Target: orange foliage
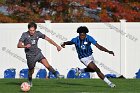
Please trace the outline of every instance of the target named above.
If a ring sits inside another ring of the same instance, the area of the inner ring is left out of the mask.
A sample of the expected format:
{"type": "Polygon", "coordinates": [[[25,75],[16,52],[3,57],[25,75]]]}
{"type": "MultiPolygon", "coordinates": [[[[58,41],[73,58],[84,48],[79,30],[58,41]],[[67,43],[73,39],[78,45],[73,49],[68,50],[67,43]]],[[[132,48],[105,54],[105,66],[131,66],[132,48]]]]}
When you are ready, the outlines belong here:
{"type": "MultiPolygon", "coordinates": [[[[47,20],[52,20],[52,22],[93,22],[97,21],[92,17],[92,13],[91,14],[91,16],[83,15],[85,14],[87,10],[83,10],[85,9],[82,7],[86,7],[90,10],[94,9],[95,11],[95,15],[99,17],[99,19],[103,22],[108,22],[112,21],[117,22],[121,19],[123,18],[127,20],[129,23],[130,21],[137,22],[135,21],[140,22],[140,2],[134,2],[139,0],[45,0],[50,4],[42,3],[47,5],[41,6],[41,4],[38,4],[34,2],[31,3],[27,1],[27,3],[30,5],[24,4],[26,5],[18,4],[17,2],[17,5],[11,3],[4,6],[8,6],[8,7],[7,11],[12,13],[10,14],[9,12],[9,16],[4,15],[0,14],[0,22],[4,23],[7,22],[12,22],[10,23],[19,22],[27,22],[33,20],[37,21],[38,22],[44,22],[44,20],[49,19],[47,20]],[[83,6],[80,7],[78,6],[70,6],[68,5],[72,2],[76,2],[83,6]],[[39,15],[42,13],[42,8],[46,8],[46,14],[42,15],[44,16],[39,15]],[[96,13],[98,5],[100,7],[101,11],[100,11],[96,13]],[[31,4],[34,3],[33,5],[31,4]],[[50,5],[53,4],[52,6],[50,5]]],[[[4,4],[0,4],[1,5],[3,5],[4,4]]],[[[90,15],[90,13],[88,14],[89,15],[90,15]]],[[[37,0],[33,0],[35,1],[37,0]]]]}
{"type": "Polygon", "coordinates": [[[0,14],[0,23],[16,23],[17,21],[10,18],[2,14],[0,14]]]}

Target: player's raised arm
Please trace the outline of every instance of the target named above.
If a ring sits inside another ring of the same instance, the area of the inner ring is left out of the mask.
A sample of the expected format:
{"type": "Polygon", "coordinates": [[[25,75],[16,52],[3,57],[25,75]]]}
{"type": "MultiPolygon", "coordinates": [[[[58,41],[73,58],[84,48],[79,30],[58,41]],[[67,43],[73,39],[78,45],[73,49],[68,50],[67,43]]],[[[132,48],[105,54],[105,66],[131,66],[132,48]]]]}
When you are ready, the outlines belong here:
{"type": "Polygon", "coordinates": [[[96,42],[95,46],[102,51],[108,52],[108,53],[113,55],[114,57],[114,52],[113,51],[109,51],[109,50],[102,46],[97,43],[96,42]]]}
{"type": "Polygon", "coordinates": [[[49,43],[55,45],[53,46],[57,46],[56,47],[59,52],[61,49],[61,47],[51,39],[49,37],[45,36],[45,41],[46,39],[49,43]]]}
{"type": "Polygon", "coordinates": [[[61,45],[61,47],[65,48],[65,45],[70,45],[75,44],[73,42],[69,41],[65,42],[64,41],[61,45]]]}

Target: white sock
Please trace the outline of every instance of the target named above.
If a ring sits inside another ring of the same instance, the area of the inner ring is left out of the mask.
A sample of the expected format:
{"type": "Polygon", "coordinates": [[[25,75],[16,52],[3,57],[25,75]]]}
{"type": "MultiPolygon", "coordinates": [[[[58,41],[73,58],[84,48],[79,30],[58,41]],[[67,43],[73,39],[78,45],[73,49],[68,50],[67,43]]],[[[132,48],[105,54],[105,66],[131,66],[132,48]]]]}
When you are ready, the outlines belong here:
{"type": "Polygon", "coordinates": [[[105,77],[104,80],[109,86],[112,82],[108,79],[105,77]]]}

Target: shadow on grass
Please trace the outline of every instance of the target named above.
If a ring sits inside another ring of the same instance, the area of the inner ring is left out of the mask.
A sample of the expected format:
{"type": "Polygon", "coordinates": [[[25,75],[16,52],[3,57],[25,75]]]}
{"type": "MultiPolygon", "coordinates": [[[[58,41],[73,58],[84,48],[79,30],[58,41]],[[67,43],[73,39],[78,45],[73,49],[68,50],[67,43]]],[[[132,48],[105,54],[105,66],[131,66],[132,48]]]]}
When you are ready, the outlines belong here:
{"type": "MultiPolygon", "coordinates": [[[[29,92],[25,92],[20,89],[20,84],[21,86],[22,82],[11,82],[13,81],[5,83],[7,85],[12,85],[17,86],[14,88],[17,88],[18,86],[17,92],[20,93],[27,93],[29,92]]],[[[10,93],[10,92],[9,91],[9,93],[10,93]]]]}
{"type": "Polygon", "coordinates": [[[18,81],[16,82],[11,82],[13,81],[5,83],[7,85],[15,85],[19,86],[23,83],[18,81]]]}
{"type": "Polygon", "coordinates": [[[93,84],[83,83],[77,83],[65,82],[59,82],[61,81],[57,82],[57,84],[60,84],[72,86],[83,86],[90,87],[88,86],[95,87],[106,87],[108,86],[94,84],[93,82],[93,84]]]}
{"type": "Polygon", "coordinates": [[[88,84],[84,84],[76,83],[64,82],[57,82],[57,84],[69,85],[74,86],[90,86],[88,84]]]}

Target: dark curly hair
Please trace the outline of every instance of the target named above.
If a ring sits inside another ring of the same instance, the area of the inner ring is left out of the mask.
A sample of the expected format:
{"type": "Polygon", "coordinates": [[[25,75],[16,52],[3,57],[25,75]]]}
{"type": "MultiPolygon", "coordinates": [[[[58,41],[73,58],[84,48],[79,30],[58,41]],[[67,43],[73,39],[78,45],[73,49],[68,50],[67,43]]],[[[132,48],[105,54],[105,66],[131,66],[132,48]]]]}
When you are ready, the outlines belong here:
{"type": "Polygon", "coordinates": [[[28,25],[28,29],[32,27],[35,27],[33,28],[37,29],[37,24],[34,22],[30,22],[28,25]]]}
{"type": "Polygon", "coordinates": [[[89,31],[87,27],[85,26],[80,26],[79,28],[78,26],[77,33],[88,33],[89,31]]]}

